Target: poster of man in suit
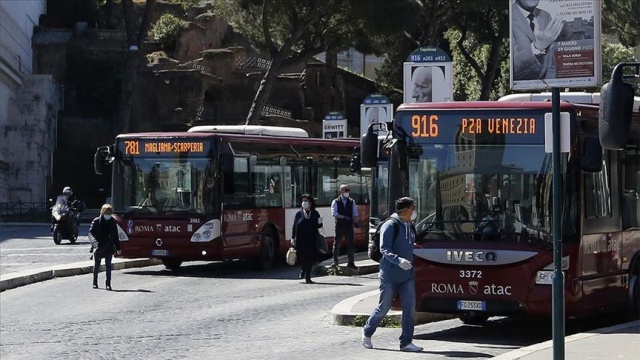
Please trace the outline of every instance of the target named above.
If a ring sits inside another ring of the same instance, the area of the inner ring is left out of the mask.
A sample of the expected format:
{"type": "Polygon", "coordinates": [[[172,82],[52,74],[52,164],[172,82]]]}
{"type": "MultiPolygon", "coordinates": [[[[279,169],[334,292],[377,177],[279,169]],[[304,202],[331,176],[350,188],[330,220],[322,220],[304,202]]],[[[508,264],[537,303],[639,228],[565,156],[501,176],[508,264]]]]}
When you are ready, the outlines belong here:
{"type": "Polygon", "coordinates": [[[601,82],[600,35],[600,0],[513,0],[510,8],[511,76],[511,89],[542,89],[552,87],[574,87],[597,86],[601,82]]]}

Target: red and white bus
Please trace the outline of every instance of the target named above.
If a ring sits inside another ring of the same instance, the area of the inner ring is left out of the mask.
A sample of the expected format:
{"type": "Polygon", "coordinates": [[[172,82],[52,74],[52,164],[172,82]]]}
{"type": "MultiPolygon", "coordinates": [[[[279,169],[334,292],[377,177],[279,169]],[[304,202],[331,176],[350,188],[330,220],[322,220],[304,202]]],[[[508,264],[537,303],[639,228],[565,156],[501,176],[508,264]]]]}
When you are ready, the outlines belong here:
{"type": "MultiPolygon", "coordinates": [[[[249,259],[262,269],[270,268],[275,259],[283,259],[289,246],[294,214],[300,207],[300,196],[306,192],[315,197],[319,211],[324,220],[324,234],[331,247],[334,235],[334,219],[331,215],[330,202],[337,196],[339,184],[348,184],[363,221],[369,212],[370,175],[350,172],[350,165],[355,147],[359,146],[359,141],[309,138],[305,130],[294,128],[256,126],[198,126],[184,132],[123,134],[117,136],[113,146],[98,148],[95,161],[96,173],[102,173],[106,162],[112,162],[112,181],[111,202],[116,214],[123,257],[132,258],[151,257],[161,259],[167,268],[177,269],[183,261],[249,259]]],[[[356,246],[366,247],[366,230],[355,229],[356,246]]]]}
{"type": "MultiPolygon", "coordinates": [[[[401,105],[397,111],[390,135],[388,163],[381,164],[364,153],[375,153],[379,134],[371,131],[362,138],[362,165],[377,168],[374,184],[383,184],[385,188],[373,187],[378,199],[392,200],[407,195],[415,199],[418,213],[415,255],[417,311],[456,314],[466,323],[482,324],[493,315],[552,315],[553,242],[552,237],[552,179],[551,128],[544,119],[551,116],[551,101],[496,101],[487,102],[414,103],[401,105]]],[[[563,125],[561,162],[562,170],[562,266],[565,282],[566,316],[571,317],[590,315],[605,310],[627,308],[638,314],[640,299],[640,117],[635,106],[627,143],[619,150],[604,150],[599,143],[598,105],[561,102],[561,112],[563,125]]]]}

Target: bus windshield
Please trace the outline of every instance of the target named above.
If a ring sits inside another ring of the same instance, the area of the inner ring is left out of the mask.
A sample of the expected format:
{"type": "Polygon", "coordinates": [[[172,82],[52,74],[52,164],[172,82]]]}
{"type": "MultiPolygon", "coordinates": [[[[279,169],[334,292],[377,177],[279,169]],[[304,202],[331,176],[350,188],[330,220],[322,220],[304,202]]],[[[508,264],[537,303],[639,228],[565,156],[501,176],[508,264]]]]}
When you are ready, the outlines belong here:
{"type": "MultiPolygon", "coordinates": [[[[408,178],[410,196],[415,199],[418,216],[416,228],[418,232],[433,234],[427,238],[449,241],[504,241],[534,238],[549,240],[551,225],[551,210],[552,161],[551,154],[545,152],[543,122],[543,114],[520,116],[512,111],[508,114],[490,114],[477,111],[471,125],[466,112],[459,111],[430,114],[432,122],[423,123],[423,114],[399,114],[397,124],[402,132],[406,133],[414,147],[421,149],[410,154],[408,178]],[[495,118],[526,121],[526,133],[517,122],[496,130],[502,123],[491,123],[495,118]]],[[[566,169],[566,156],[562,156],[563,169],[566,169]]]]}

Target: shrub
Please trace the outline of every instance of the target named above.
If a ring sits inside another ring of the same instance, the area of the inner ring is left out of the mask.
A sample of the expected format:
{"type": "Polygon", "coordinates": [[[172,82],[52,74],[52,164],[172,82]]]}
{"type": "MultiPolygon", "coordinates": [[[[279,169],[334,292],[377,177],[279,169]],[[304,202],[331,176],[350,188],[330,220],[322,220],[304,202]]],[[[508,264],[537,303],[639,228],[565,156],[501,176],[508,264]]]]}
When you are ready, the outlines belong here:
{"type": "Polygon", "coordinates": [[[164,50],[171,51],[174,49],[179,34],[183,26],[182,20],[170,14],[163,14],[160,18],[150,29],[149,34],[155,41],[159,42],[164,50]]]}

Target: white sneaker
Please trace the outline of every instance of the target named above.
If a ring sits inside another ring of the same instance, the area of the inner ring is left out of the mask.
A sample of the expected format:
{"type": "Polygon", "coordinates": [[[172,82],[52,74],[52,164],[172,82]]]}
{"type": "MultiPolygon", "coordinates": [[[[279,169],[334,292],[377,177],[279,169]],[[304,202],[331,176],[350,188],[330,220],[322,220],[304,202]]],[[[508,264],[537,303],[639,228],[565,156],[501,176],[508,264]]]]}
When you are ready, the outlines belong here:
{"type": "Polygon", "coordinates": [[[410,352],[421,352],[423,349],[423,347],[421,347],[417,346],[412,343],[409,343],[409,344],[405,346],[400,348],[401,351],[410,352]]]}
{"type": "Polygon", "coordinates": [[[371,340],[371,337],[366,336],[363,329],[362,338],[362,344],[365,348],[370,349],[374,348],[373,347],[371,340]]]}

